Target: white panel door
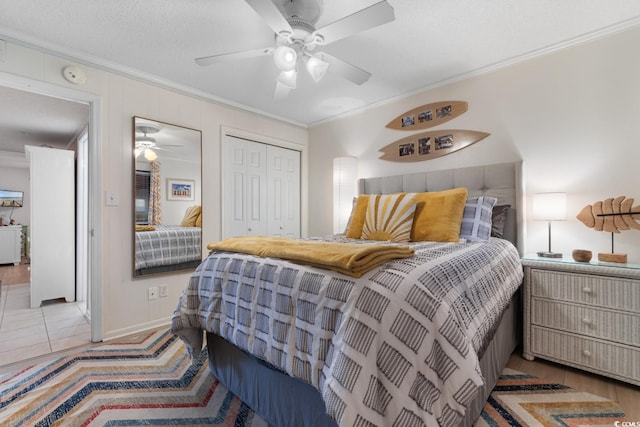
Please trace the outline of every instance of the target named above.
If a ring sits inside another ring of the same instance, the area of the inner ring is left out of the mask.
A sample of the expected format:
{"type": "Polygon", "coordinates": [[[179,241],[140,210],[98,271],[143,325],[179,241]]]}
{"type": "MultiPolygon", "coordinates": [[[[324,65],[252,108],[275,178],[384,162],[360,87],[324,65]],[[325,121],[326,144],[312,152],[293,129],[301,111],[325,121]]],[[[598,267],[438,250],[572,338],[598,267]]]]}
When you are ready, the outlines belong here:
{"type": "Polygon", "coordinates": [[[246,171],[247,182],[248,186],[246,192],[248,197],[247,202],[247,235],[266,235],[267,231],[267,222],[266,218],[267,206],[266,165],[266,145],[250,141],[244,141],[247,160],[246,171]]]}
{"type": "Polygon", "coordinates": [[[39,307],[43,301],[60,298],[65,298],[67,302],[75,301],[75,179],[74,151],[28,146],[25,149],[30,161],[30,195],[31,199],[30,230],[30,243],[31,263],[30,267],[31,285],[31,308],[39,307]]]}
{"type": "Polygon", "coordinates": [[[272,146],[267,146],[267,191],[268,195],[267,206],[268,234],[272,236],[280,236],[294,238],[300,237],[300,152],[294,150],[272,146]]]}
{"type": "Polygon", "coordinates": [[[222,215],[223,221],[222,238],[228,237],[261,234],[267,234],[266,217],[266,145],[231,136],[225,135],[223,145],[223,210],[222,215]]]}

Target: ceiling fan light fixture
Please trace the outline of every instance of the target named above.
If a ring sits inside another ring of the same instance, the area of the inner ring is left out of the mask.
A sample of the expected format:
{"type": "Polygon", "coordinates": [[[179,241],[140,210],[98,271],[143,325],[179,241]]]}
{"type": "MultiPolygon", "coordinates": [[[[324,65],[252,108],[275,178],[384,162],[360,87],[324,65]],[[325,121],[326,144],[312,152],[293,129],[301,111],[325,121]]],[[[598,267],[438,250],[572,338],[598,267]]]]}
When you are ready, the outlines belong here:
{"type": "Polygon", "coordinates": [[[144,136],[136,136],[136,143],[153,145],[156,142],[155,138],[147,136],[146,137],[146,133],[144,136]]]}
{"type": "Polygon", "coordinates": [[[295,69],[288,71],[281,71],[277,79],[277,83],[285,86],[291,89],[296,89],[297,72],[295,69]]]}
{"type": "Polygon", "coordinates": [[[149,148],[146,148],[144,151],[144,156],[147,161],[151,162],[157,159],[158,155],[154,151],[149,148]]]}
{"type": "Polygon", "coordinates": [[[283,72],[288,71],[294,70],[296,66],[297,60],[297,54],[295,50],[288,46],[282,45],[277,47],[273,55],[274,61],[278,69],[283,72]]]}
{"type": "Polygon", "coordinates": [[[140,148],[135,148],[134,151],[135,158],[138,158],[141,153],[142,153],[142,149],[140,148]]]}
{"type": "Polygon", "coordinates": [[[318,83],[322,79],[326,73],[329,66],[329,63],[314,55],[310,55],[307,59],[305,65],[314,82],[318,83]]]}
{"type": "Polygon", "coordinates": [[[274,99],[277,100],[282,100],[288,97],[289,94],[291,90],[292,89],[276,81],[276,87],[274,93],[274,99]]]}

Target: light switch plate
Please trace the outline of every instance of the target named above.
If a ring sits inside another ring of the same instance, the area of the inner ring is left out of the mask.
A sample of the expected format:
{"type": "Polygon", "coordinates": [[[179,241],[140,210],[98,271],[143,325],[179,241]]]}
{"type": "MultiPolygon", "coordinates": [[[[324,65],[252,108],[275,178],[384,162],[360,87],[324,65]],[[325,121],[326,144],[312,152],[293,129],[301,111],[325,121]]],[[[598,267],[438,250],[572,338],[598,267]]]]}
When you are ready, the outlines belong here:
{"type": "Polygon", "coordinates": [[[117,193],[110,191],[106,191],[105,194],[105,205],[108,206],[118,206],[118,198],[117,193]]]}

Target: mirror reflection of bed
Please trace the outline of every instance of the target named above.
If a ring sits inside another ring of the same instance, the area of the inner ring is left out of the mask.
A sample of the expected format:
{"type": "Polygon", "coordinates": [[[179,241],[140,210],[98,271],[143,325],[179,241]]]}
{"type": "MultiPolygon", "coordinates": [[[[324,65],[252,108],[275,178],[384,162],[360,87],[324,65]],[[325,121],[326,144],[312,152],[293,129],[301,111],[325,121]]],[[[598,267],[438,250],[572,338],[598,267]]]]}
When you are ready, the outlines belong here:
{"type": "Polygon", "coordinates": [[[201,230],[202,219],[201,200],[201,131],[141,117],[133,117],[133,141],[132,146],[134,162],[133,191],[134,246],[133,277],[193,270],[200,262],[202,257],[201,230]]]}

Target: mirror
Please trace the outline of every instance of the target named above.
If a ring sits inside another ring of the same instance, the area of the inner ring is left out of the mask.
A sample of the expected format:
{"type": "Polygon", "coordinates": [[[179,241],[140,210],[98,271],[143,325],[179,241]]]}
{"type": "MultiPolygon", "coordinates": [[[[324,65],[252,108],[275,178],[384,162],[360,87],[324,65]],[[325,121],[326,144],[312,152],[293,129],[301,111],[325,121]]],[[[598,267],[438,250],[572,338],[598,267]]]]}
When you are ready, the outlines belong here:
{"type": "Polygon", "coordinates": [[[201,131],[135,116],[133,116],[133,209],[134,249],[133,272],[134,277],[190,270],[194,270],[202,259],[201,230],[202,219],[201,204],[201,131]]]}

